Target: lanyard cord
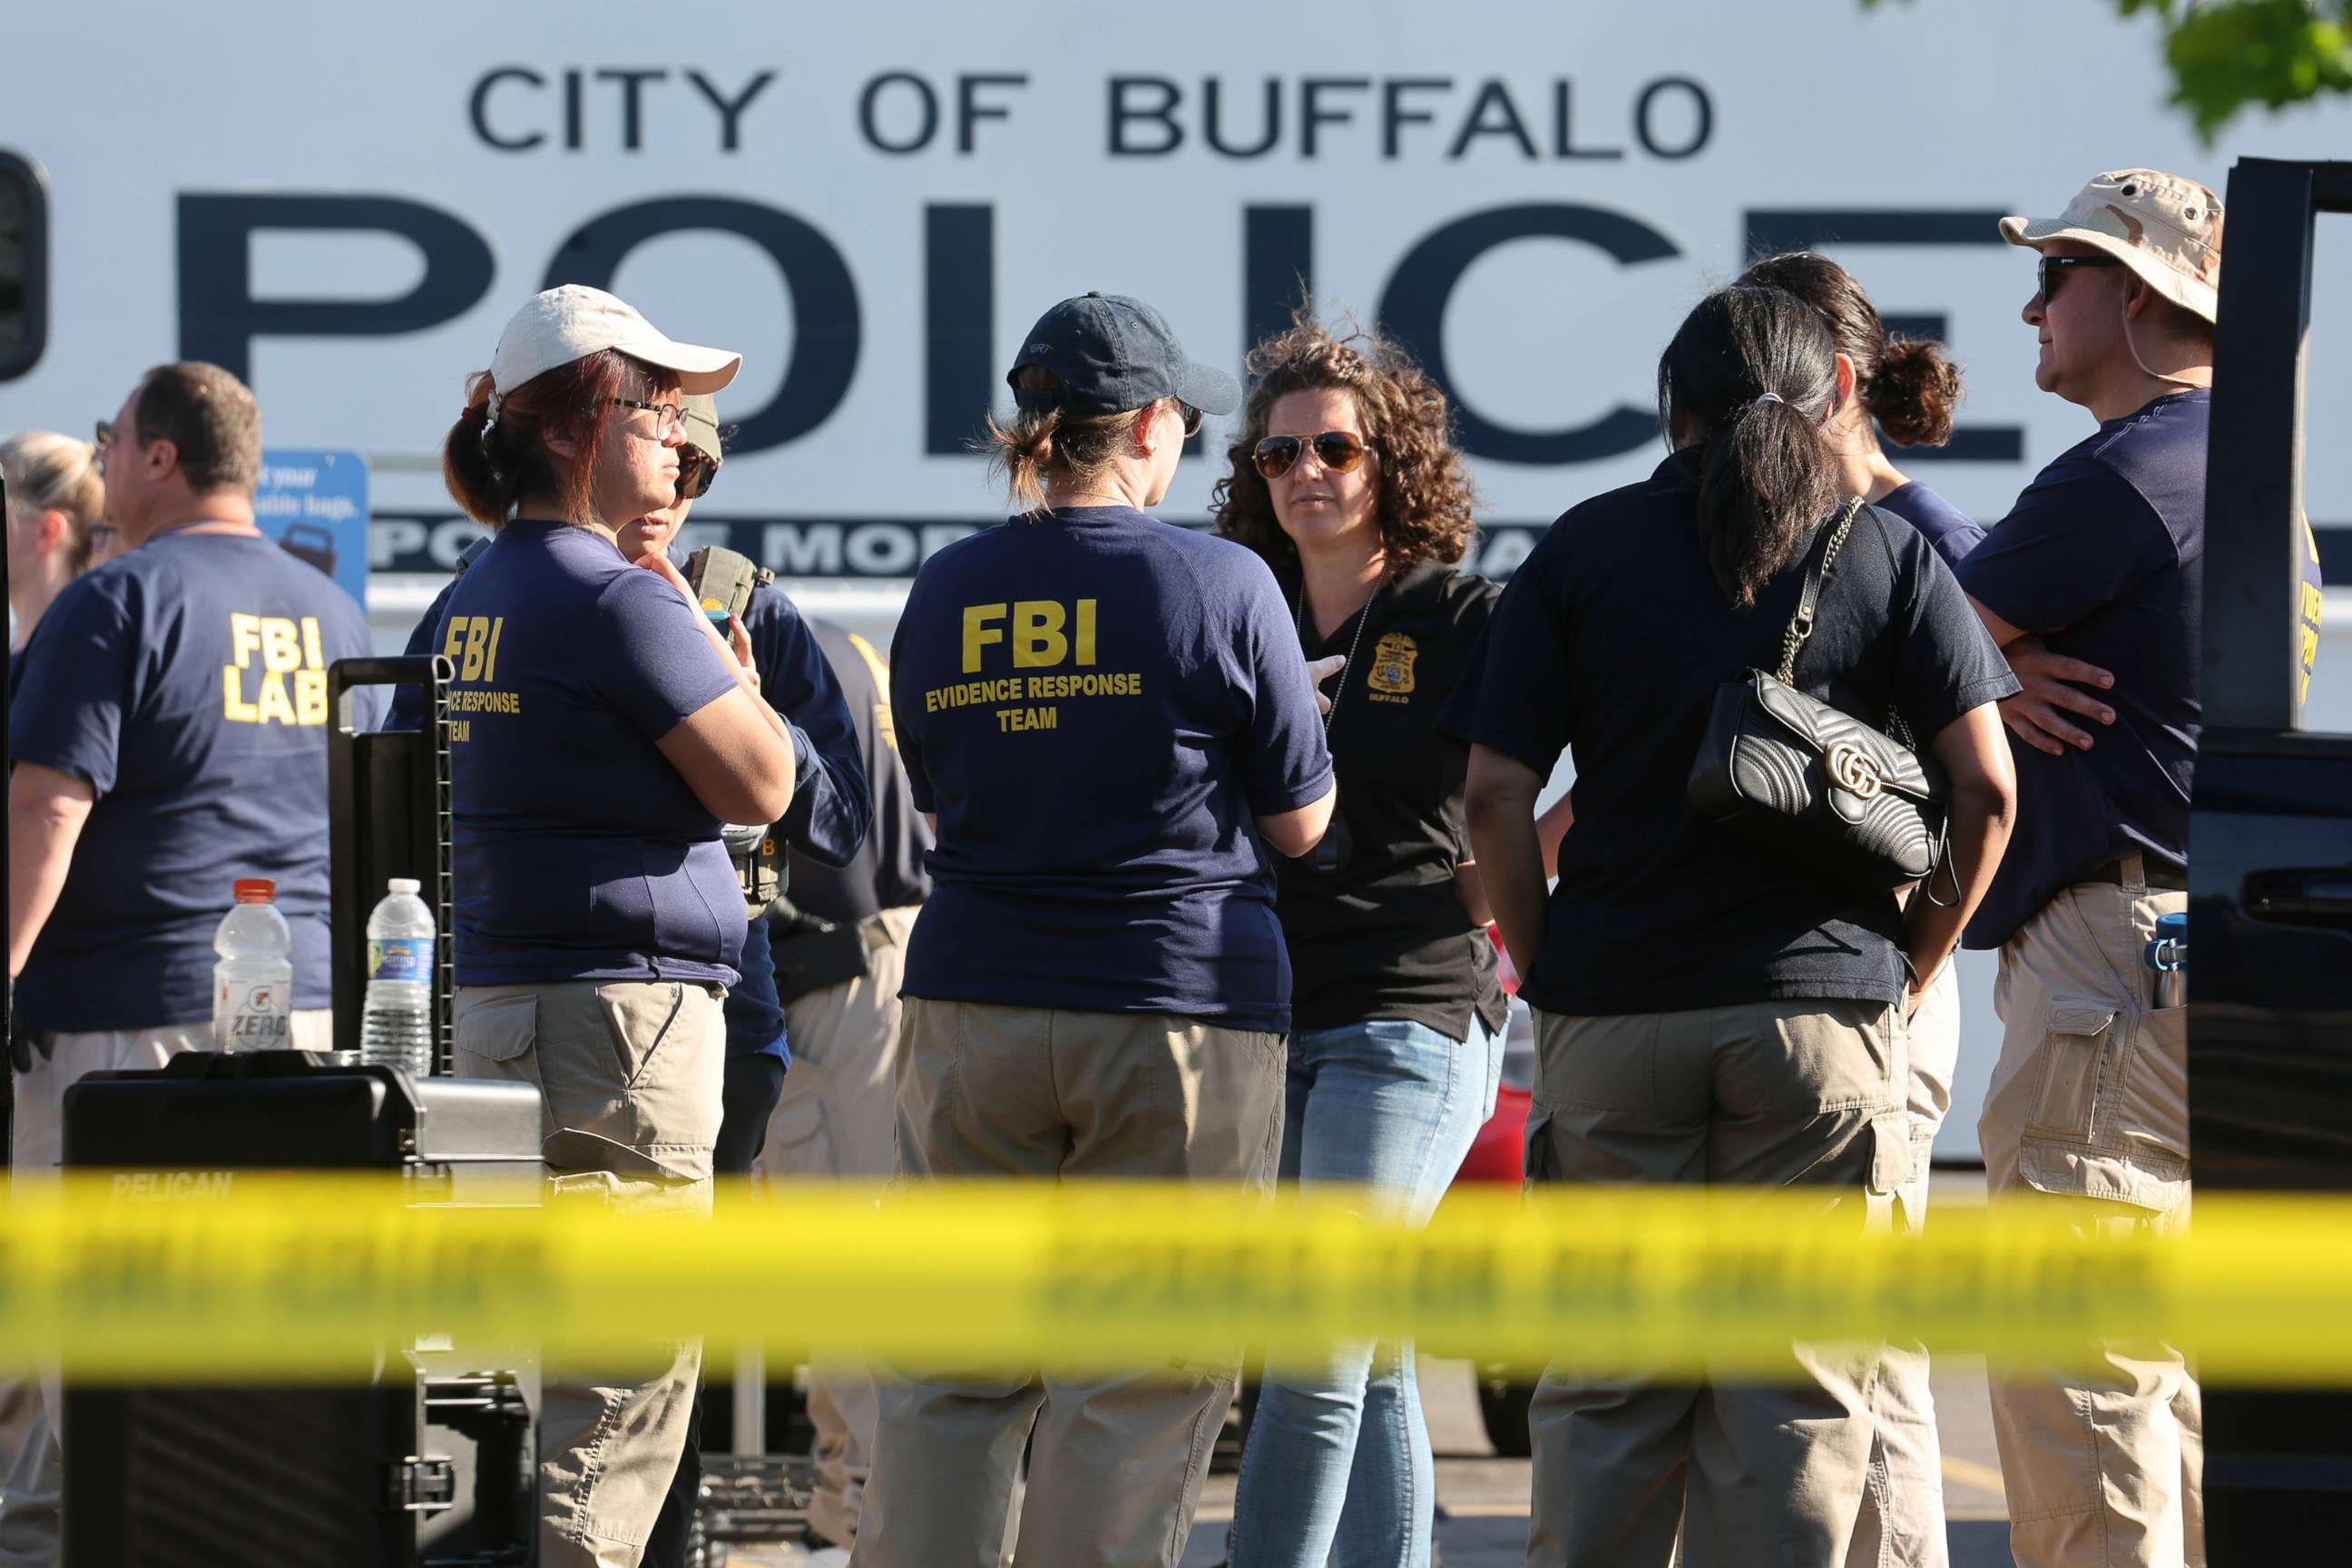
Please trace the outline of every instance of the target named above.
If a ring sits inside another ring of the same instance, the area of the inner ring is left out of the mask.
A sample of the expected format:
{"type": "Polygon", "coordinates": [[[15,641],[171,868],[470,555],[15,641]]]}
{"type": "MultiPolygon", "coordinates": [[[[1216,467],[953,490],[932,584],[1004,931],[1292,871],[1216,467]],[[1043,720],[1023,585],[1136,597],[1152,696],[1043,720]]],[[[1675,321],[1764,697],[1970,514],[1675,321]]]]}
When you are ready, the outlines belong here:
{"type": "MultiPolygon", "coordinates": [[[[1387,577],[1384,574],[1358,614],[1356,628],[1339,676],[1339,684],[1330,700],[1330,708],[1322,716],[1323,727],[1327,739],[1339,700],[1344,694],[1349,672],[1351,668],[1372,608],[1387,584],[1387,577]]],[[[1295,605],[1295,615],[1302,642],[1307,634],[1304,616],[1304,582],[1303,577],[1295,605]]]]}

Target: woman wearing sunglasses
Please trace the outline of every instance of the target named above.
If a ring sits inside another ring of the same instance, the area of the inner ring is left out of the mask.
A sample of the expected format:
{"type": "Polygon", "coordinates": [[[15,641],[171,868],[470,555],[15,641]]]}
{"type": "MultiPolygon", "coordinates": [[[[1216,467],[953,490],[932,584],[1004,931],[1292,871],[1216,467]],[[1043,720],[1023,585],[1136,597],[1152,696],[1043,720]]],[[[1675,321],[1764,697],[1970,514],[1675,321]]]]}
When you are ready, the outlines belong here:
{"type": "MultiPolygon", "coordinates": [[[[634,520],[615,531],[615,544],[625,561],[635,562],[648,552],[667,553],[695,501],[708,491],[723,459],[714,396],[688,394],[681,398],[686,439],[675,450],[680,470],[668,504],[634,520]]],[[[485,535],[458,555],[451,580],[439,592],[412,630],[403,652],[406,658],[426,657],[444,650],[443,623],[449,602],[467,570],[492,541],[485,535]]],[[[397,687],[383,725],[387,730],[417,730],[423,726],[425,698],[423,687],[404,684],[397,687]]]]}
{"type": "MultiPolygon", "coordinates": [[[[1294,976],[1281,1175],[1304,1184],[1364,1187],[1417,1224],[1432,1213],[1495,1102],[1506,1006],[1463,820],[1466,751],[1437,734],[1437,718],[1486,625],[1496,589],[1456,567],[1475,534],[1473,493],[1440,392],[1396,345],[1379,336],[1336,337],[1303,310],[1293,328],[1251,354],[1252,387],[1219,496],[1218,531],[1252,548],[1272,566],[1290,616],[1293,645],[1330,684],[1323,722],[1340,782],[1340,810],[1315,852],[1278,868],[1278,910],[1294,976]]],[[[1233,1568],[1418,1565],[1430,1562],[1434,1487],[1431,1451],[1408,1343],[1344,1345],[1313,1375],[1268,1379],[1253,1422],[1236,1498],[1233,1568]]]]}
{"type": "MultiPolygon", "coordinates": [[[[1232,377],[1192,363],[1160,314],[1133,299],[1094,294],[1062,301],[1031,327],[1008,377],[1016,409],[990,439],[1020,514],[935,553],[913,583],[888,661],[897,735],[914,803],[934,824],[933,885],[906,952],[897,1110],[902,1177],[1181,1180],[1262,1194],[1273,1184],[1290,984],[1262,845],[1291,857],[1313,847],[1329,818],[1334,785],[1311,689],[1272,575],[1244,549],[1154,519],[1201,412],[1230,413],[1241,399],[1232,377]]],[[[986,1382],[907,1379],[882,1384],[873,1472],[854,1551],[857,1568],[977,1568],[997,1562],[1024,1441],[1032,1453],[1016,1560],[1044,1564],[1168,1563],[1181,1555],[1212,1446],[1238,1375],[1240,1348],[1082,1380],[1016,1373],[986,1382]]]]}
{"type": "MultiPolygon", "coordinates": [[[[630,563],[615,546],[620,529],[675,502],[686,424],[682,395],[717,392],[740,365],[737,354],[672,342],[613,295],[572,286],[539,294],[510,321],[444,445],[450,493],[497,537],[454,588],[443,626],[457,670],[450,695],[457,902],[455,1039],[458,1075],[525,1081],[540,1090],[552,1184],[637,1208],[707,1210],[726,1055],[721,1004],[746,931],[737,877],[719,835],[721,823],[775,821],[792,805],[796,753],[786,725],[761,696],[740,626],[730,650],[657,552],[630,563]]],[[[552,1568],[635,1565],[677,1463],[700,1352],[698,1342],[665,1341],[626,1366],[547,1366],[540,1431],[540,1563],[552,1568]]]]}

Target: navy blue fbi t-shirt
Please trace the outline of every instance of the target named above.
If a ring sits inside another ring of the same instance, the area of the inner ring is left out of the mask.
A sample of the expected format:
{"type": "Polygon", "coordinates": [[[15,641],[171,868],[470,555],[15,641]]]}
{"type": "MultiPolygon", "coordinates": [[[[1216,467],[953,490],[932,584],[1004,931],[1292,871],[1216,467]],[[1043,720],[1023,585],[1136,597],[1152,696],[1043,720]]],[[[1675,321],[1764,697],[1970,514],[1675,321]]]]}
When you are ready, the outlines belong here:
{"type": "Polygon", "coordinates": [[[1956,569],[1986,536],[1983,528],[1934,489],[1913,480],[1896,488],[1874,504],[1913,523],[1946,563],[1956,569]]]}
{"type": "Polygon", "coordinates": [[[60,896],[18,984],[17,1003],[26,1027],[43,1031],[128,1030],[209,1019],[214,939],[237,879],[271,878],[294,939],[295,1007],[331,1006],[326,669],[336,660],[368,656],[371,643],[361,608],[320,571],[257,535],[168,532],[68,584],[36,628],[11,715],[11,755],[87,780],[97,792],[60,896]]]}
{"type": "Polygon", "coordinates": [[[607,536],[568,524],[517,520],[458,581],[445,616],[445,644],[458,669],[450,694],[456,898],[456,981],[462,985],[671,979],[733,984],[747,919],[738,879],[712,817],[656,746],[658,740],[735,684],[685,598],[658,576],[624,562],[607,536]]]}
{"type": "MultiPolygon", "coordinates": [[[[1697,817],[1687,805],[1687,778],[1719,688],[1751,668],[1775,669],[1805,574],[1800,558],[1765,584],[1750,612],[1736,612],[1710,572],[1696,523],[1696,454],[1671,455],[1649,480],[1587,500],[1557,521],[1507,584],[1489,628],[1478,688],[1460,687],[1445,721],[1450,732],[1508,754],[1547,777],[1565,747],[1575,762],[1574,823],[1561,846],[1543,948],[1519,992],[1536,1008],[1566,1015],[1644,1014],[1805,997],[1896,1003],[1907,982],[1897,900],[1810,874],[1801,860],[1740,838],[1697,817]]],[[[1876,723],[1897,707],[1924,746],[1963,713],[2011,694],[2018,685],[1951,574],[1917,529],[1889,514],[1864,508],[1823,588],[1816,629],[1796,666],[1798,689],[1876,723]]]]}
{"type": "Polygon", "coordinates": [[[1033,513],[959,542],[931,558],[915,582],[891,649],[891,693],[896,727],[915,805],[939,817],[930,895],[911,940],[904,992],[926,998],[1099,1012],[1174,1015],[1235,1028],[1280,1032],[1289,1027],[1290,978],[1268,860],[1252,818],[1305,807],[1331,787],[1332,768],[1294,626],[1266,565],[1244,548],[1111,506],[1033,513]]]}
{"type": "Polygon", "coordinates": [[[2111,421],[2046,466],[1958,571],[1968,593],[2012,626],[2041,635],[2049,648],[2112,671],[2116,684],[2102,694],[2116,714],[2113,726],[2095,727],[2093,749],[2053,757],[2012,738],[2019,796],[2014,832],[1994,883],[1967,932],[1967,946],[1997,949],[2062,889],[2134,848],[2176,868],[2185,865],[2192,767],[2201,716],[2198,689],[2210,393],[2199,390],[2162,397],[2131,415],[2111,421]]]}
{"type": "MultiPolygon", "coordinates": [[[[2102,693],[2116,716],[2113,726],[2093,727],[2093,749],[2053,756],[2011,738],[2020,790],[2016,828],[1996,881],[1966,935],[1970,948],[1998,948],[2064,888],[2134,849],[2176,869],[2185,865],[2194,757],[2201,724],[2199,677],[2210,391],[2172,393],[2111,422],[2049,464],[1959,570],[1969,594],[2012,625],[2041,635],[2048,648],[2112,671],[2116,683],[2102,693]]],[[[2321,587],[2317,552],[2306,527],[2299,622],[2305,690],[2317,650],[2321,587]]]]}
{"type": "MultiPolygon", "coordinates": [[[[791,728],[797,761],[794,797],[777,830],[795,853],[835,865],[846,863],[861,849],[868,835],[874,811],[856,729],[844,692],[811,626],[787,595],[772,584],[757,586],[742,617],[765,698],[791,728]]],[[[730,1057],[766,1052],[791,1060],[765,914],[748,920],[738,969],[741,979],[726,1001],[727,1047],[730,1057]]]]}
{"type": "MultiPolygon", "coordinates": [[[[1350,665],[1326,690],[1334,704],[1325,730],[1339,774],[1338,827],[1323,853],[1277,863],[1278,904],[1294,973],[1294,1028],[1302,1033],[1379,1019],[1416,1020],[1455,1040],[1466,1040],[1474,1010],[1498,1032],[1507,1014],[1493,942],[1465,910],[1456,888],[1456,866],[1471,858],[1464,820],[1467,749],[1440,735],[1437,724],[1452,693],[1465,677],[1499,593],[1495,584],[1442,563],[1423,560],[1381,585],[1360,615],[1348,617],[1326,638],[1301,626],[1302,658],[1352,655],[1350,665]]],[[[1286,573],[1283,583],[1297,605],[1296,577],[1286,573]]]]}

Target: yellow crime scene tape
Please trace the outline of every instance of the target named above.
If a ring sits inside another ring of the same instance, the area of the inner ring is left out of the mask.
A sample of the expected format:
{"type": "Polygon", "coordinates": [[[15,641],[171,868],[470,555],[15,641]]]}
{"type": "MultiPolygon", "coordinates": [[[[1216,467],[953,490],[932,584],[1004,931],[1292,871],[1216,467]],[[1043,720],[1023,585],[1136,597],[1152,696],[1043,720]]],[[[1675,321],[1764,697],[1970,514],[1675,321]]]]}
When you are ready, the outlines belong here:
{"type": "Polygon", "coordinates": [[[1277,1365],[1311,1359],[1336,1340],[1411,1334],[1437,1354],[1662,1377],[1773,1378],[1791,1371],[1790,1342],[1906,1339],[2013,1364],[2084,1364],[2100,1340],[2164,1340],[2187,1348],[2209,1380],[2352,1384],[2352,1204],[2286,1196],[2201,1198],[2185,1236],[2084,1220],[2061,1205],[1940,1208],[1916,1235],[1872,1234],[1852,1204],[1825,1216],[1821,1198],[1783,1192],[1593,1187],[1454,1194],[1426,1229],[1360,1216],[1344,1195],[1265,1202],[1182,1185],[992,1182],[894,1188],[814,1184],[722,1191],[709,1218],[656,1215],[577,1200],[509,1207],[423,1203],[398,1179],[77,1174],[53,1188],[25,1184],[0,1209],[0,1362],[62,1357],[70,1376],[192,1381],[348,1376],[418,1336],[567,1357],[643,1351],[649,1335],[703,1334],[715,1346],[758,1342],[776,1358],[815,1351],[914,1367],[1068,1370],[1257,1359],[1277,1365]]]}

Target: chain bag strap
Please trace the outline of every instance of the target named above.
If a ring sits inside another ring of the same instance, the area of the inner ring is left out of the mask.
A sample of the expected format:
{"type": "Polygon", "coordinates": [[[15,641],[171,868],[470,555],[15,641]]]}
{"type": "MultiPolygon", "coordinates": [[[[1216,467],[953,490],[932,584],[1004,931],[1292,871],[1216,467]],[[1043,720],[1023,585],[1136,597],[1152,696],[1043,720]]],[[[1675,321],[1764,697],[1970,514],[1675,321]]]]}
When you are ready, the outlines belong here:
{"type": "Polygon", "coordinates": [[[1706,821],[1801,858],[1808,868],[1840,879],[1886,889],[1928,879],[1945,858],[1944,785],[1931,761],[1919,755],[1900,714],[1889,715],[1891,736],[1796,689],[1796,666],[1817,625],[1823,586],[1864,504],[1857,496],[1814,532],[1797,609],[1783,635],[1778,670],[1753,669],[1720,689],[1688,781],[1688,799],[1706,821]]]}

